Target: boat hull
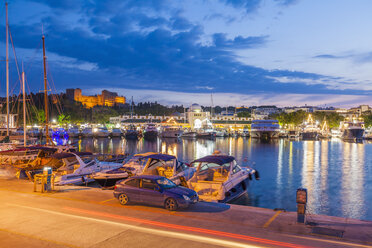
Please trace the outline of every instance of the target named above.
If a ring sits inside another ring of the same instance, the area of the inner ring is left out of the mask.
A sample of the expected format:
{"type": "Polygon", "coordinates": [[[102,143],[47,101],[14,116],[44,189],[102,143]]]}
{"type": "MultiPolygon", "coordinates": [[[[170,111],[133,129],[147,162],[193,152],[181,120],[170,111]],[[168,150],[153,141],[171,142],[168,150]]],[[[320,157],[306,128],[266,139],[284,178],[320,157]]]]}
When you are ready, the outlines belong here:
{"type": "Polygon", "coordinates": [[[153,140],[157,138],[158,136],[158,132],[156,131],[146,131],[144,134],[144,139],[149,140],[153,140]]]}
{"type": "Polygon", "coordinates": [[[277,131],[252,131],[251,134],[251,138],[255,138],[264,140],[269,139],[275,139],[279,138],[279,132],[277,131]]]}
{"type": "Polygon", "coordinates": [[[361,129],[355,128],[351,129],[345,129],[343,133],[342,138],[345,140],[359,140],[363,139],[364,131],[364,129],[360,128],[361,129]]]}
{"type": "Polygon", "coordinates": [[[318,140],[319,136],[319,133],[317,132],[305,132],[301,133],[301,139],[304,140],[318,140]]]}

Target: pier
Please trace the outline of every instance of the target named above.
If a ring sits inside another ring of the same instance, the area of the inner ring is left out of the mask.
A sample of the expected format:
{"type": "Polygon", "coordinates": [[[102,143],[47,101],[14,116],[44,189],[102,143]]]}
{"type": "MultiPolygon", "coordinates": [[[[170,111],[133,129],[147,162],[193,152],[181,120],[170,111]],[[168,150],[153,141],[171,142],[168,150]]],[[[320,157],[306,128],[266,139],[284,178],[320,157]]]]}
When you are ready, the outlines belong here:
{"type": "Polygon", "coordinates": [[[0,233],[1,247],[183,247],[372,247],[372,222],[318,215],[307,216],[307,224],[296,224],[296,212],[233,205],[214,203],[200,202],[188,209],[172,212],[157,207],[138,205],[121,206],[113,196],[112,191],[98,188],[70,186],[57,187],[53,193],[43,193],[33,192],[33,184],[29,181],[10,179],[0,179],[0,197],[2,201],[0,208],[0,233]]]}

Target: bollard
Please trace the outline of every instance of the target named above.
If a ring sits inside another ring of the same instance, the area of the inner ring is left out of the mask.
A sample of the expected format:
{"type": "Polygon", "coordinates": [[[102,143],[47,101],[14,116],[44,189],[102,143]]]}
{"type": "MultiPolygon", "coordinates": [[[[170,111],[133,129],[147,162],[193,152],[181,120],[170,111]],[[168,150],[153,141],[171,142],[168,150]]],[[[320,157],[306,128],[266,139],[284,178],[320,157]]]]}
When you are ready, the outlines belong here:
{"type": "Polygon", "coordinates": [[[307,189],[303,188],[298,188],[296,192],[297,213],[297,222],[300,223],[305,223],[306,208],[307,198],[307,189]]]}

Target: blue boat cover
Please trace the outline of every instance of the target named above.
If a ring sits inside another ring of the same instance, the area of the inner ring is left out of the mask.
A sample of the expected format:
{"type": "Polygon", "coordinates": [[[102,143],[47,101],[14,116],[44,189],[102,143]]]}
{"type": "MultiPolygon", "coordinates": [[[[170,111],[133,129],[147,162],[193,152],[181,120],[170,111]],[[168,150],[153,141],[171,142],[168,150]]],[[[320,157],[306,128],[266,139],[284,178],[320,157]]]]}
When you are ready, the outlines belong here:
{"type": "Polygon", "coordinates": [[[206,156],[199,159],[193,161],[192,163],[199,162],[216,163],[214,164],[222,165],[228,163],[229,163],[235,160],[235,158],[231,156],[223,155],[209,155],[211,156],[206,156]]]}
{"type": "Polygon", "coordinates": [[[176,159],[176,157],[171,155],[158,153],[159,154],[153,154],[143,157],[145,158],[149,158],[161,160],[165,161],[169,161],[175,159],[176,159]]]}

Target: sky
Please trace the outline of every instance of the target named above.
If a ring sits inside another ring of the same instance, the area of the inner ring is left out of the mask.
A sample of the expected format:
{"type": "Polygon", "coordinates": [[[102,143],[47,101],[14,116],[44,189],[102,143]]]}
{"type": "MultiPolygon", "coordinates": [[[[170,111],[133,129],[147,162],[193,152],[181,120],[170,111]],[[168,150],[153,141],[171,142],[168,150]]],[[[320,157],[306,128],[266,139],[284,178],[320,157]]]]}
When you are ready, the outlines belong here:
{"type": "MultiPolygon", "coordinates": [[[[97,94],[103,89],[109,89],[136,101],[157,101],[164,104],[180,104],[189,105],[194,102],[205,105],[223,105],[271,105],[286,106],[305,105],[350,107],[362,104],[372,104],[372,14],[372,1],[364,0],[194,0],[9,0],[9,22],[11,38],[20,68],[23,61],[29,91],[38,92],[43,88],[41,36],[45,35],[48,69],[48,80],[52,91],[63,92],[67,88],[81,88],[84,94],[97,94]]],[[[0,94],[5,95],[5,7],[0,6],[0,30],[4,30],[4,35],[0,36],[1,65],[0,70],[0,94]]],[[[17,94],[19,90],[19,78],[12,46],[10,52],[10,73],[11,93],[17,94]]]]}

